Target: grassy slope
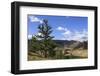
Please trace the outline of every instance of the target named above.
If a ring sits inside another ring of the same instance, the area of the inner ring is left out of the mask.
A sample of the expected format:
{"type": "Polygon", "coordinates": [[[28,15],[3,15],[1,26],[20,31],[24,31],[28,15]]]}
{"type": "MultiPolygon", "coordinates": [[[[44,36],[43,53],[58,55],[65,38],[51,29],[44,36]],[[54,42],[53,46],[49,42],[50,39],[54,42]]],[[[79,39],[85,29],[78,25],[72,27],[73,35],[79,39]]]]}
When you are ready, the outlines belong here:
{"type": "Polygon", "coordinates": [[[28,59],[29,61],[36,60],[49,60],[53,59],[51,60],[58,59],[81,59],[89,57],[88,56],[88,51],[86,50],[74,50],[73,52],[72,50],[72,55],[64,56],[61,58],[57,57],[59,58],[45,58],[39,55],[40,54],[32,53],[33,52],[28,53],[28,59]]]}

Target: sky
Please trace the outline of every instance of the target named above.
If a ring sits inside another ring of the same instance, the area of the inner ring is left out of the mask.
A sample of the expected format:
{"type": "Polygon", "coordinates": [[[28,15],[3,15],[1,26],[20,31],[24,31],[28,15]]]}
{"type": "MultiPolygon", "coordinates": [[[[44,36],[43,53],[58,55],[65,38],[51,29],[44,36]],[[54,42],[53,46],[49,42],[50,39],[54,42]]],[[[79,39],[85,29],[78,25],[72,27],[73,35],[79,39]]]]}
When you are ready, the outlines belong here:
{"type": "Polygon", "coordinates": [[[51,15],[28,15],[28,39],[31,39],[32,37],[33,36],[39,34],[38,31],[37,27],[41,24],[42,24],[44,19],[47,19],[48,21],[49,26],[51,26],[53,31],[51,35],[52,36],[54,36],[54,40],[74,40],[83,41],[88,40],[88,17],[74,16],[57,16],[53,15],[55,16],[51,15]]]}

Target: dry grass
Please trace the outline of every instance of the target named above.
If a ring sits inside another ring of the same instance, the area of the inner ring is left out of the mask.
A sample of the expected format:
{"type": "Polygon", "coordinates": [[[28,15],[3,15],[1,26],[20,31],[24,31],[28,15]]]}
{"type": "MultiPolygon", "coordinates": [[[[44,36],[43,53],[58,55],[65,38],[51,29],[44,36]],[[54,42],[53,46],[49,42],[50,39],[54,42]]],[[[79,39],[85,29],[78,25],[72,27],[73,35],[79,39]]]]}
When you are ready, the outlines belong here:
{"type": "Polygon", "coordinates": [[[28,61],[37,60],[45,60],[47,58],[44,58],[38,54],[31,52],[29,52],[28,55],[28,61]]]}
{"type": "Polygon", "coordinates": [[[88,58],[88,51],[86,50],[73,50],[72,53],[73,56],[78,56],[82,58],[88,58]]]}
{"type": "Polygon", "coordinates": [[[30,52],[28,54],[28,61],[39,60],[47,60],[51,59],[49,60],[60,59],[79,59],[88,58],[88,50],[78,49],[77,50],[73,50],[72,49],[71,54],[67,55],[67,56],[63,54],[62,54],[59,52],[57,52],[55,57],[53,58],[44,58],[43,56],[36,53],[30,52]]]}

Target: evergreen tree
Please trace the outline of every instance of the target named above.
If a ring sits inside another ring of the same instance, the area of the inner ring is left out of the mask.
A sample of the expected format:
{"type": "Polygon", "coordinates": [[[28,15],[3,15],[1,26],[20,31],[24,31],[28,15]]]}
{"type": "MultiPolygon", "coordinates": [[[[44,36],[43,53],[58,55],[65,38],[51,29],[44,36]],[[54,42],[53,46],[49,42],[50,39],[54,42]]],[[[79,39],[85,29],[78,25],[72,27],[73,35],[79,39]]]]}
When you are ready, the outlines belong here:
{"type": "Polygon", "coordinates": [[[51,56],[51,57],[55,55],[55,53],[54,49],[56,46],[56,45],[53,41],[52,39],[55,37],[49,35],[52,33],[52,28],[49,26],[48,21],[49,20],[43,20],[43,23],[38,26],[38,33],[40,34],[35,36],[41,41],[39,45],[41,45],[42,48],[40,50],[44,52],[44,56],[46,57],[51,56]]]}
{"type": "Polygon", "coordinates": [[[31,48],[33,52],[35,52],[39,50],[40,48],[39,44],[38,46],[39,42],[35,36],[32,36],[31,43],[31,48]]]}

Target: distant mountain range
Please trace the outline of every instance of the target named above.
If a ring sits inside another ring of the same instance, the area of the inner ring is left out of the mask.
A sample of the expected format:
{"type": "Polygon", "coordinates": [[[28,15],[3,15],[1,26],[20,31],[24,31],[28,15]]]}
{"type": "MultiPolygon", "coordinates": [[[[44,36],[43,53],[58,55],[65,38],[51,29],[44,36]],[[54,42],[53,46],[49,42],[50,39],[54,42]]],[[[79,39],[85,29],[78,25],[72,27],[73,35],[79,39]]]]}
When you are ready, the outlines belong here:
{"type": "Polygon", "coordinates": [[[62,47],[74,48],[75,49],[80,48],[87,49],[88,45],[88,41],[83,41],[83,42],[71,40],[53,40],[54,42],[58,44],[62,47]]]}
{"type": "MultiPolygon", "coordinates": [[[[87,49],[88,45],[88,41],[83,41],[83,42],[72,40],[53,40],[55,43],[59,45],[59,47],[65,47],[77,49],[78,48],[87,49]]],[[[30,43],[30,40],[27,41],[30,43]]]]}
{"type": "Polygon", "coordinates": [[[54,42],[62,46],[66,45],[70,45],[77,42],[78,41],[70,40],[71,41],[67,40],[53,40],[54,42]]]}

